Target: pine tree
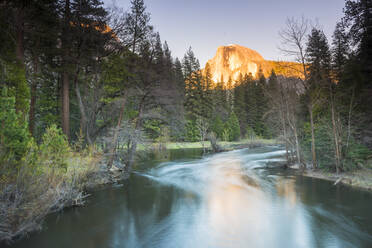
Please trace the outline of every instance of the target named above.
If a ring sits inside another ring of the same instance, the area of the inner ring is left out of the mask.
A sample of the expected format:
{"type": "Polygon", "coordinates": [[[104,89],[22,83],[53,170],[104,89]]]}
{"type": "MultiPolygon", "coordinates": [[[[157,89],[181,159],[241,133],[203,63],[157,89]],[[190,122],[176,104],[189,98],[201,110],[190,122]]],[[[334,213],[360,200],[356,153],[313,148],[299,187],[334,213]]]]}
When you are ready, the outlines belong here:
{"type": "Polygon", "coordinates": [[[350,38],[351,46],[354,50],[347,66],[345,76],[346,77],[343,83],[346,88],[351,88],[353,93],[354,99],[355,105],[355,114],[359,114],[364,117],[359,119],[356,127],[358,139],[370,148],[372,147],[372,142],[362,137],[370,137],[372,132],[372,128],[370,124],[372,121],[372,99],[371,95],[372,89],[372,9],[372,0],[346,0],[344,11],[345,15],[343,19],[348,31],[347,34],[350,38]]]}
{"type": "Polygon", "coordinates": [[[332,52],[332,64],[333,70],[335,74],[336,80],[339,81],[341,80],[342,74],[344,72],[346,64],[349,58],[350,51],[349,46],[349,38],[346,33],[345,28],[345,24],[342,22],[338,22],[336,25],[335,32],[334,30],[332,45],[333,45],[332,52]]]}
{"type": "Polygon", "coordinates": [[[264,76],[261,68],[260,67],[258,74],[258,79],[255,84],[255,94],[256,106],[255,121],[255,125],[254,129],[256,133],[257,134],[264,137],[268,137],[269,136],[267,128],[265,124],[264,117],[268,109],[267,102],[268,101],[264,93],[264,89],[266,86],[266,80],[264,76]]]}
{"type": "Polygon", "coordinates": [[[234,93],[234,112],[237,113],[237,117],[238,117],[242,133],[243,136],[244,134],[245,136],[247,127],[246,124],[247,115],[246,110],[246,101],[245,103],[246,91],[245,92],[246,83],[242,80],[244,80],[242,76],[233,91],[234,93]]]}
{"type": "Polygon", "coordinates": [[[213,119],[211,127],[211,131],[215,133],[218,139],[222,139],[223,137],[224,125],[220,117],[218,115],[213,119]]]}
{"type": "Polygon", "coordinates": [[[227,122],[227,126],[229,131],[229,141],[236,141],[240,139],[240,128],[239,121],[235,113],[231,111],[230,116],[227,122]]]}
{"type": "Polygon", "coordinates": [[[254,130],[255,129],[256,121],[256,107],[257,109],[256,102],[256,98],[257,96],[255,90],[256,90],[256,86],[253,78],[251,74],[246,76],[244,80],[245,82],[245,94],[246,118],[246,122],[249,127],[254,130]]]}
{"type": "MultiPolygon", "coordinates": [[[[332,136],[335,160],[335,164],[337,173],[342,169],[342,156],[341,125],[338,117],[339,113],[336,102],[335,95],[335,90],[336,84],[333,83],[331,79],[331,58],[330,51],[327,40],[324,34],[321,30],[313,29],[311,34],[309,37],[308,45],[307,49],[309,66],[309,78],[312,88],[308,88],[308,94],[314,94],[317,88],[320,88],[320,92],[324,91],[323,102],[329,102],[329,109],[325,108],[330,114],[332,130],[332,136]]],[[[322,154],[322,151],[317,152],[322,154]]]]}
{"type": "Polygon", "coordinates": [[[312,81],[311,86],[316,87],[319,82],[323,79],[324,75],[329,75],[330,71],[331,60],[330,51],[327,41],[326,37],[322,31],[317,29],[313,28],[309,37],[306,50],[307,54],[308,70],[310,81],[312,81]]]}
{"type": "Polygon", "coordinates": [[[211,76],[209,64],[207,64],[205,68],[205,75],[203,75],[202,80],[203,87],[202,88],[202,97],[201,101],[202,109],[202,117],[208,119],[208,120],[211,118],[213,109],[213,101],[212,97],[213,83],[211,76]]]}
{"type": "Polygon", "coordinates": [[[137,48],[140,43],[146,40],[148,34],[152,32],[153,28],[150,24],[150,14],[146,12],[146,7],[143,0],[131,0],[131,6],[130,11],[127,16],[125,20],[124,31],[124,38],[126,43],[131,49],[134,54],[137,50],[137,48]]]}
{"type": "Polygon", "coordinates": [[[154,61],[156,68],[158,74],[159,74],[163,71],[164,67],[164,54],[162,45],[159,33],[156,33],[155,36],[155,43],[154,52],[153,57],[154,55],[154,61]]]}
{"type": "Polygon", "coordinates": [[[356,51],[358,59],[361,64],[363,73],[367,76],[364,79],[366,84],[372,85],[371,81],[369,80],[372,74],[372,0],[347,0],[345,4],[345,10],[344,8],[345,15],[344,19],[345,23],[349,29],[349,35],[352,39],[352,44],[356,47],[356,51]]]}
{"type": "Polygon", "coordinates": [[[5,163],[15,164],[21,161],[25,156],[30,146],[31,139],[28,130],[27,123],[23,121],[21,115],[16,113],[15,104],[15,97],[9,96],[8,92],[6,87],[4,87],[1,94],[0,99],[0,163],[2,166],[4,162],[5,163]]]}
{"type": "Polygon", "coordinates": [[[188,118],[194,121],[199,117],[203,117],[203,107],[202,103],[203,95],[203,88],[202,75],[201,75],[199,62],[196,58],[191,48],[191,46],[184,57],[183,62],[183,69],[185,80],[185,107],[188,118]]]}

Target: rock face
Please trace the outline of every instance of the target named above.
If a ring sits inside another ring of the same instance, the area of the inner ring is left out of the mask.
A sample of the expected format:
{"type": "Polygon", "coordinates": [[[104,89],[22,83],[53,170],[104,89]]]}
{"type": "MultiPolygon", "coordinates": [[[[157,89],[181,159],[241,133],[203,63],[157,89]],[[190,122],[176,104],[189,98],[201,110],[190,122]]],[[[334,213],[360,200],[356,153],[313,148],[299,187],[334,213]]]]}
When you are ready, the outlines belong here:
{"type": "Polygon", "coordinates": [[[220,82],[226,84],[231,80],[232,87],[241,76],[252,74],[255,78],[260,68],[265,76],[268,77],[273,69],[278,75],[293,76],[298,76],[292,68],[292,74],[289,68],[292,67],[297,67],[298,69],[299,64],[291,62],[281,62],[267,61],[257,52],[249,48],[234,44],[231,45],[218,47],[216,55],[206,63],[206,66],[203,70],[204,75],[207,67],[208,67],[213,80],[215,83],[220,82]]]}
{"type": "Polygon", "coordinates": [[[258,70],[258,66],[260,62],[264,61],[263,57],[257,52],[248,48],[242,46],[236,45],[231,45],[227,46],[222,46],[218,47],[215,57],[208,61],[206,66],[209,65],[212,78],[214,82],[227,82],[231,78],[233,82],[239,79],[240,74],[245,75],[251,73],[254,77],[258,70]]]}

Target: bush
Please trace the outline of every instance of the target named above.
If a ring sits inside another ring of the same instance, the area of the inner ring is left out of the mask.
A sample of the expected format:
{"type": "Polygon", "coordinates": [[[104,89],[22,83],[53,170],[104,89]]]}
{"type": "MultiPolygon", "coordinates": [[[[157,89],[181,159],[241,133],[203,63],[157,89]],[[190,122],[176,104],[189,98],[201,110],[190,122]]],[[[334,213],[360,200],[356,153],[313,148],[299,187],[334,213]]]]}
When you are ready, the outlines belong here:
{"type": "Polygon", "coordinates": [[[347,170],[352,170],[357,168],[358,166],[363,165],[371,154],[371,152],[368,148],[361,144],[356,143],[355,141],[351,141],[349,145],[348,149],[345,149],[345,157],[343,163],[344,169],[347,170]]]}
{"type": "MultiPolygon", "coordinates": [[[[335,163],[336,165],[335,156],[335,146],[332,127],[329,125],[330,121],[328,117],[324,117],[315,124],[315,131],[316,151],[317,161],[319,168],[331,171],[335,171],[335,163]]],[[[364,164],[368,157],[371,153],[368,148],[358,143],[351,137],[350,141],[347,147],[346,144],[346,133],[343,133],[342,140],[344,141],[342,144],[342,152],[341,171],[348,171],[357,169],[357,167],[364,164]]],[[[303,136],[301,142],[302,150],[304,154],[305,160],[311,161],[312,157],[311,154],[311,133],[310,122],[305,122],[303,129],[303,136]]]]}
{"type": "Polygon", "coordinates": [[[31,138],[28,129],[26,121],[22,121],[21,115],[17,114],[15,108],[15,97],[8,97],[7,89],[8,88],[4,87],[0,99],[0,164],[6,163],[17,164],[24,158],[28,151],[30,147],[31,138]]]}
{"type": "Polygon", "coordinates": [[[51,125],[46,131],[42,137],[42,142],[39,149],[40,152],[39,161],[42,164],[49,167],[54,167],[62,169],[67,170],[68,158],[71,151],[66,137],[63,133],[62,130],[55,125],[51,125]]]}
{"type": "Polygon", "coordinates": [[[196,121],[188,120],[185,126],[186,135],[185,136],[186,141],[191,142],[195,142],[200,141],[200,134],[195,122],[196,121]]]}
{"type": "Polygon", "coordinates": [[[228,127],[225,127],[222,134],[222,140],[225,141],[229,141],[230,139],[230,131],[228,127]]]}
{"type": "Polygon", "coordinates": [[[247,139],[253,140],[257,138],[257,137],[253,129],[249,126],[246,128],[246,132],[245,137],[247,139]]]}
{"type": "Polygon", "coordinates": [[[211,131],[215,133],[217,137],[217,138],[222,139],[224,130],[224,125],[220,117],[218,115],[213,121],[211,127],[211,131]]]}
{"type": "MultiPolygon", "coordinates": [[[[0,240],[10,241],[27,233],[41,228],[42,221],[48,213],[61,210],[63,207],[83,205],[85,196],[83,190],[90,185],[100,183],[99,167],[97,163],[100,158],[94,156],[89,148],[79,153],[72,152],[65,137],[60,129],[53,125],[45,131],[45,133],[42,138],[42,143],[39,147],[33,142],[30,143],[30,148],[23,158],[19,163],[18,170],[8,174],[0,179],[0,240]]],[[[1,173],[7,170],[8,164],[6,163],[1,165],[1,173]]]]}
{"type": "MultiPolygon", "coordinates": [[[[319,168],[331,171],[335,171],[335,147],[332,131],[332,127],[329,125],[330,121],[328,118],[324,117],[325,118],[319,120],[315,125],[316,154],[317,162],[319,168]]],[[[311,146],[311,131],[310,122],[305,122],[303,129],[303,136],[301,142],[301,149],[303,153],[305,160],[312,161],[311,146]]]]}
{"type": "Polygon", "coordinates": [[[235,113],[233,112],[232,112],[229,117],[229,118],[227,122],[227,128],[229,131],[229,141],[236,141],[240,139],[240,128],[239,121],[235,113]]]}

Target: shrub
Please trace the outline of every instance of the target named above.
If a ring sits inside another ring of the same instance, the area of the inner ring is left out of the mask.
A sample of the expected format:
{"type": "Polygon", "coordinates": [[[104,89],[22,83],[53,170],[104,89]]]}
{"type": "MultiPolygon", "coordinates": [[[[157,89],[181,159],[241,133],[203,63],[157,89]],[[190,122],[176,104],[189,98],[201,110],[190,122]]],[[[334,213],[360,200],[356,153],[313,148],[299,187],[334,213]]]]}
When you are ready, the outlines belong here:
{"type": "Polygon", "coordinates": [[[229,141],[235,141],[240,139],[240,128],[239,121],[235,113],[233,112],[232,112],[227,122],[227,125],[230,133],[229,134],[229,141]]]}
{"type": "Polygon", "coordinates": [[[349,145],[348,149],[344,149],[346,150],[345,159],[344,157],[343,165],[345,170],[351,170],[356,168],[360,165],[363,165],[366,161],[367,160],[369,155],[371,155],[371,151],[365,146],[361,144],[356,143],[353,139],[349,145]]]}
{"type": "Polygon", "coordinates": [[[217,137],[217,138],[222,139],[223,134],[224,130],[224,125],[220,117],[218,115],[213,121],[211,127],[211,131],[215,133],[217,137]]]}
{"type": "Polygon", "coordinates": [[[196,142],[200,140],[200,134],[195,122],[196,121],[188,120],[185,126],[186,135],[185,136],[186,141],[192,142],[196,142]]]}
{"type": "Polygon", "coordinates": [[[0,164],[6,163],[17,164],[24,158],[28,151],[30,147],[31,138],[28,129],[27,124],[24,120],[23,122],[20,114],[16,113],[15,104],[15,97],[9,97],[7,92],[7,88],[4,86],[0,99],[0,164]]]}
{"type": "Polygon", "coordinates": [[[39,159],[40,163],[45,165],[67,170],[68,158],[71,151],[66,137],[60,128],[53,124],[53,125],[48,128],[42,137],[42,142],[39,149],[40,153],[39,159]]]}

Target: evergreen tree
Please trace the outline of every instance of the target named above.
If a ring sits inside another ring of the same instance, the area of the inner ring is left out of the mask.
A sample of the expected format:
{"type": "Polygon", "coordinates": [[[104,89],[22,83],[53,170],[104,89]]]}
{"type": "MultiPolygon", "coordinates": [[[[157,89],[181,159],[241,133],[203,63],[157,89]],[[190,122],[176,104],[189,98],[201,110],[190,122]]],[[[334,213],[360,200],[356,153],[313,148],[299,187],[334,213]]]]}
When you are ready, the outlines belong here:
{"type": "Polygon", "coordinates": [[[324,80],[324,76],[328,76],[330,72],[331,59],[330,52],[326,37],[322,31],[318,29],[313,28],[309,37],[306,50],[307,54],[308,70],[310,81],[312,81],[311,86],[316,87],[320,81],[324,80]]]}
{"type": "Polygon", "coordinates": [[[146,40],[147,36],[152,32],[153,28],[149,23],[150,21],[150,14],[146,11],[146,7],[143,0],[131,0],[131,6],[130,11],[127,16],[125,20],[124,27],[124,40],[127,46],[131,47],[131,50],[134,54],[137,50],[137,48],[140,43],[146,40]]]}
{"type": "MultiPolygon", "coordinates": [[[[336,102],[336,96],[335,92],[336,84],[332,82],[330,72],[331,74],[331,58],[330,51],[327,40],[323,32],[319,30],[313,29],[311,35],[310,35],[307,49],[309,65],[309,78],[312,82],[313,87],[309,89],[309,94],[313,93],[316,87],[321,87],[320,94],[323,94],[322,101],[328,103],[326,107],[323,109],[330,118],[332,134],[330,138],[333,142],[328,145],[333,146],[334,156],[335,160],[334,161],[337,173],[342,169],[342,143],[341,139],[342,133],[342,124],[339,118],[339,112],[338,108],[339,106],[336,102]]],[[[319,136],[318,143],[322,140],[319,136]]],[[[321,122],[324,123],[324,118],[321,122]]]]}
{"type": "Polygon", "coordinates": [[[265,94],[264,93],[264,89],[266,86],[266,80],[264,76],[261,68],[260,68],[257,77],[258,75],[258,80],[256,81],[255,88],[256,109],[255,118],[255,124],[254,129],[256,133],[257,134],[266,138],[269,137],[268,131],[266,125],[265,126],[264,116],[268,110],[267,99],[265,94]]]}
{"type": "MultiPolygon", "coordinates": [[[[29,149],[31,140],[28,130],[27,123],[23,121],[21,115],[16,113],[15,104],[15,97],[9,96],[8,92],[6,87],[4,87],[1,94],[0,99],[0,126],[1,124],[0,133],[0,164],[2,165],[8,163],[12,164],[16,164],[22,160],[25,156],[29,149]]],[[[0,171],[0,174],[5,172],[4,171],[0,171]]]]}
{"type": "Polygon", "coordinates": [[[224,125],[220,117],[218,115],[213,119],[211,127],[211,131],[215,133],[218,139],[222,139],[223,137],[224,125]]]}
{"type": "Polygon", "coordinates": [[[344,19],[345,23],[349,29],[349,35],[352,39],[352,43],[356,48],[356,53],[360,63],[361,63],[363,72],[366,76],[364,79],[366,84],[372,85],[371,81],[369,80],[372,73],[372,0],[347,0],[345,4],[345,10],[344,8],[345,15],[344,19]]]}
{"type": "Polygon", "coordinates": [[[337,81],[340,81],[342,74],[345,69],[346,63],[347,63],[350,52],[349,45],[349,38],[346,33],[345,28],[345,26],[343,22],[338,22],[336,25],[335,32],[334,30],[333,36],[332,47],[333,45],[332,52],[332,65],[335,76],[337,81]]]}
{"type": "Polygon", "coordinates": [[[201,95],[202,93],[202,98],[200,103],[202,108],[202,114],[201,112],[202,117],[203,117],[209,120],[211,118],[213,109],[213,101],[212,97],[213,83],[211,76],[209,64],[207,64],[205,68],[205,75],[203,75],[202,80],[202,90],[201,95]]]}
{"type": "Polygon", "coordinates": [[[229,141],[236,141],[240,139],[240,128],[239,121],[235,113],[231,111],[230,116],[227,122],[227,126],[229,131],[229,141]]]}
{"type": "Polygon", "coordinates": [[[245,96],[246,116],[246,122],[249,127],[254,130],[256,126],[256,116],[257,118],[256,111],[257,107],[256,102],[257,104],[256,96],[257,98],[256,91],[256,85],[253,78],[251,74],[246,76],[244,80],[245,82],[245,96]]]}
{"type": "Polygon", "coordinates": [[[237,117],[238,117],[243,137],[246,133],[247,125],[246,119],[247,121],[247,113],[246,108],[247,108],[245,100],[246,96],[246,93],[245,88],[247,85],[243,77],[241,77],[233,91],[234,91],[234,113],[237,113],[237,117]]]}
{"type": "Polygon", "coordinates": [[[185,80],[185,107],[188,118],[194,121],[199,117],[203,117],[203,107],[202,103],[203,95],[203,88],[202,75],[201,75],[199,62],[196,58],[191,48],[191,46],[184,57],[183,62],[183,69],[185,80]]]}
{"type": "Polygon", "coordinates": [[[350,103],[355,101],[355,114],[359,114],[364,117],[359,119],[355,128],[357,131],[356,135],[358,139],[370,148],[372,147],[372,143],[368,138],[372,132],[372,128],[370,124],[372,121],[372,99],[371,95],[372,89],[372,17],[372,0],[346,0],[344,11],[345,15],[343,19],[348,31],[347,33],[350,38],[351,45],[353,49],[353,53],[346,68],[347,73],[344,74],[346,77],[343,83],[346,88],[352,89],[351,94],[353,97],[353,101],[347,101],[350,103]]]}

